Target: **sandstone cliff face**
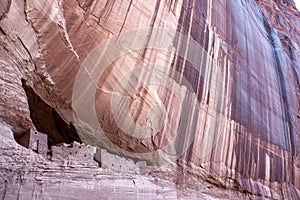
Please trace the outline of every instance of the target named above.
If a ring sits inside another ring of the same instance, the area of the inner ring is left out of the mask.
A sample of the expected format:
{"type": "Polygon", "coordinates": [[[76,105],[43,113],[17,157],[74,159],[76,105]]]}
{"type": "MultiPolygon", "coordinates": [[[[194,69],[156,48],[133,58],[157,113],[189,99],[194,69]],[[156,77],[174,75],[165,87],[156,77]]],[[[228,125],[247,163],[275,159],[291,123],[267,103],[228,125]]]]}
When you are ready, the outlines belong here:
{"type": "Polygon", "coordinates": [[[88,198],[115,192],[107,188],[112,177],[119,176],[115,180],[124,180],[122,184],[112,183],[118,192],[125,191],[129,198],[136,197],[139,190],[148,184],[150,192],[144,193],[146,198],[159,192],[152,198],[210,198],[203,193],[219,198],[243,198],[300,199],[300,13],[296,10],[293,1],[282,1],[184,0],[149,1],[119,0],[86,0],[24,1],[8,0],[0,2],[0,61],[0,89],[1,93],[0,116],[2,141],[1,150],[1,190],[7,199],[23,196],[34,198],[84,198],[84,194],[89,194],[88,198]],[[73,166],[75,170],[62,166],[15,144],[12,135],[18,143],[31,129],[36,129],[48,135],[49,146],[76,141],[104,148],[132,159],[145,160],[156,169],[151,174],[159,179],[151,183],[143,176],[133,177],[127,174],[87,167],[73,166]],[[71,192],[79,188],[83,196],[69,196],[68,184],[71,192]],[[168,188],[167,192],[161,191],[160,186],[166,184],[168,188]],[[128,186],[132,179],[141,184],[128,186]],[[168,177],[169,182],[164,183],[161,177],[168,177]],[[96,178],[99,173],[106,174],[101,178],[96,178]],[[181,188],[189,188],[184,195],[181,188]],[[134,188],[134,194],[126,192],[134,188]],[[63,184],[55,185],[56,180],[63,184]],[[203,188],[204,184],[213,184],[203,188]]]}

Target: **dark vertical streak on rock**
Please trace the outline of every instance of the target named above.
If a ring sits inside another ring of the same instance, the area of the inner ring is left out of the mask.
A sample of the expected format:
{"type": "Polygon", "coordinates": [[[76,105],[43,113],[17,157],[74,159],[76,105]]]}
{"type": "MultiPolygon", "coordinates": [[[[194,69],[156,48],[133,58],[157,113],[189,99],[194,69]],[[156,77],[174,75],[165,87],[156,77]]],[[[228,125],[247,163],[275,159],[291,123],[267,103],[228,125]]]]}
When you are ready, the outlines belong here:
{"type": "MultiPolygon", "coordinates": [[[[160,0],[156,0],[156,4],[154,10],[150,23],[149,27],[150,29],[149,35],[149,39],[150,39],[152,35],[152,31],[151,28],[153,28],[158,15],[158,11],[160,6],[160,0]]],[[[142,53],[141,60],[143,61],[145,57],[146,51],[147,49],[145,48],[142,53]]],[[[148,47],[149,43],[149,40],[148,40],[145,46],[146,47],[148,47]]]]}
{"type": "Polygon", "coordinates": [[[156,3],[154,11],[151,19],[150,26],[149,25],[150,28],[154,27],[155,22],[158,16],[158,12],[160,5],[161,0],[156,0],[156,3]]]}
{"type": "Polygon", "coordinates": [[[130,9],[132,5],[133,0],[131,0],[127,9],[125,17],[119,32],[119,35],[121,33],[123,29],[127,19],[128,15],[130,11],[130,9]]]}
{"type": "MultiPolygon", "coordinates": [[[[299,122],[300,110],[300,67],[299,65],[298,67],[296,54],[294,50],[296,48],[293,41],[290,39],[288,39],[290,56],[291,61],[291,65],[294,77],[296,81],[295,83],[296,85],[296,92],[299,92],[295,95],[297,96],[296,98],[298,101],[298,114],[296,113],[297,116],[295,117],[297,122],[298,120],[299,122]]],[[[295,152],[296,156],[300,156],[300,149],[297,145],[295,148],[295,152]]],[[[295,127],[296,131],[295,131],[298,136],[299,137],[300,137],[300,133],[297,133],[297,127],[295,127]]],[[[295,126],[300,126],[299,124],[295,124],[295,126]]],[[[299,143],[295,142],[295,146],[296,145],[299,143]]]]}
{"type": "Polygon", "coordinates": [[[7,180],[5,180],[4,183],[4,189],[3,198],[1,199],[5,200],[6,199],[7,187],[7,180]]]}
{"type": "MultiPolygon", "coordinates": [[[[200,67],[198,66],[192,66],[191,63],[185,62],[184,58],[178,57],[180,56],[175,56],[173,60],[171,65],[176,71],[180,72],[181,75],[187,79],[193,88],[194,92],[196,92],[200,99],[202,97],[203,79],[199,71],[198,71],[194,69],[200,67]],[[202,89],[201,90],[200,92],[198,88],[202,89]]],[[[183,4],[181,9],[181,13],[176,31],[179,33],[188,34],[188,33],[191,28],[191,33],[190,37],[193,38],[197,38],[197,33],[196,31],[192,31],[194,18],[196,18],[197,12],[197,10],[195,10],[195,6],[193,6],[194,1],[190,0],[185,4],[187,5],[183,4]],[[193,8],[196,13],[192,15],[193,8]]],[[[178,51],[184,52],[188,52],[189,50],[188,42],[188,38],[182,38],[176,37],[173,44],[178,51]]],[[[171,77],[175,76],[171,73],[171,77]]]]}
{"type": "Polygon", "coordinates": [[[292,155],[291,158],[291,165],[288,166],[288,170],[291,171],[291,177],[288,181],[295,183],[295,173],[293,168],[294,166],[294,157],[296,154],[296,137],[294,131],[294,125],[290,108],[290,99],[289,101],[287,82],[285,79],[286,75],[284,73],[284,65],[282,61],[281,42],[278,36],[277,30],[271,25],[264,15],[263,16],[265,28],[271,41],[271,45],[272,45],[274,51],[274,55],[276,63],[276,70],[278,77],[278,81],[280,88],[282,101],[281,104],[284,115],[287,122],[285,132],[289,146],[288,150],[289,149],[292,155]]]}
{"type": "Polygon", "coordinates": [[[280,41],[277,35],[277,33],[275,29],[266,21],[265,22],[266,26],[266,30],[268,31],[270,39],[271,39],[271,43],[274,49],[275,59],[276,63],[276,67],[278,75],[282,98],[282,108],[286,119],[288,124],[287,131],[290,135],[289,134],[290,145],[290,149],[293,155],[295,155],[296,145],[295,135],[294,130],[294,124],[293,124],[291,112],[289,106],[290,102],[288,92],[287,81],[285,80],[284,67],[282,62],[281,53],[280,41]]]}
{"type": "MultiPolygon", "coordinates": [[[[188,113],[185,111],[183,111],[180,116],[179,128],[178,133],[175,140],[175,144],[177,156],[178,158],[177,163],[176,182],[181,182],[183,178],[182,179],[183,169],[183,162],[182,162],[184,158],[181,154],[183,147],[185,143],[184,141],[188,140],[189,136],[187,131],[183,130],[182,130],[185,121],[187,116],[184,116],[188,113]]],[[[191,13],[191,9],[186,10],[184,2],[182,5],[178,23],[176,32],[183,33],[189,32],[188,31],[190,24],[191,13]]],[[[171,64],[174,69],[179,72],[183,77],[184,68],[183,63],[184,65],[184,60],[178,56],[175,56],[171,64]]],[[[174,46],[176,46],[176,49],[180,49],[184,48],[184,52],[188,50],[188,46],[183,45],[188,43],[186,41],[182,41],[182,38],[176,38],[174,46]]],[[[193,2],[193,0],[188,0],[187,2],[188,8],[193,2]]],[[[170,77],[172,77],[176,74],[171,74],[170,77]]],[[[194,129],[193,132],[195,131],[194,129]]]]}
{"type": "MultiPolygon", "coordinates": [[[[300,92],[300,73],[299,68],[300,70],[300,66],[298,66],[297,61],[296,52],[295,54],[294,48],[295,48],[293,44],[294,43],[290,38],[289,40],[289,50],[291,58],[292,66],[292,70],[293,70],[296,81],[296,87],[297,87],[299,94],[300,92]]],[[[298,95],[297,95],[299,103],[299,109],[300,107],[300,96],[298,95]]]]}

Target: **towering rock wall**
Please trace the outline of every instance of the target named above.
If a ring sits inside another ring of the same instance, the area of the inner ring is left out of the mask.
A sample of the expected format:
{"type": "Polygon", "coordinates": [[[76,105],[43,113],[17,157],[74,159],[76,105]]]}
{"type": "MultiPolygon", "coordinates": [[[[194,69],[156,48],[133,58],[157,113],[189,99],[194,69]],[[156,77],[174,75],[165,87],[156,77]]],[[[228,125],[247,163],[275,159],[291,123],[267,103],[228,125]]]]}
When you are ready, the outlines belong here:
{"type": "Polygon", "coordinates": [[[227,188],[251,195],[272,198],[299,198],[300,180],[300,52],[300,15],[292,1],[216,0],[168,0],[164,1],[106,0],[90,0],[20,1],[12,0],[0,2],[1,52],[1,97],[0,117],[2,126],[11,130],[17,140],[34,126],[41,132],[48,134],[49,146],[64,142],[81,141],[94,146],[100,146],[134,159],[145,160],[161,173],[164,167],[171,169],[177,185],[188,185],[195,177],[214,184],[221,188],[227,188]]]}

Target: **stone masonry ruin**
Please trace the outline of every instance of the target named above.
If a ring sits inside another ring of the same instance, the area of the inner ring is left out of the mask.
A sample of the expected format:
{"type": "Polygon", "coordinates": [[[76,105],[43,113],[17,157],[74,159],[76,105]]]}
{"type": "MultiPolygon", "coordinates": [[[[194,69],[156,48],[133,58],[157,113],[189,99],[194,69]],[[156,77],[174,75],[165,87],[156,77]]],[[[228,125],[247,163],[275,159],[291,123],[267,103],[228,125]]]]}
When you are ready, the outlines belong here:
{"type": "Polygon", "coordinates": [[[134,160],[117,155],[107,151],[106,149],[99,148],[91,146],[87,146],[79,143],[75,141],[70,144],[62,143],[58,145],[52,146],[48,148],[48,141],[47,135],[32,129],[25,134],[24,133],[23,137],[18,139],[18,142],[23,146],[27,148],[31,149],[35,152],[42,155],[48,159],[61,165],[65,167],[73,167],[77,165],[81,165],[88,167],[100,167],[106,169],[110,169],[123,172],[130,173],[144,173],[148,167],[146,161],[139,161],[135,162],[134,160]]]}

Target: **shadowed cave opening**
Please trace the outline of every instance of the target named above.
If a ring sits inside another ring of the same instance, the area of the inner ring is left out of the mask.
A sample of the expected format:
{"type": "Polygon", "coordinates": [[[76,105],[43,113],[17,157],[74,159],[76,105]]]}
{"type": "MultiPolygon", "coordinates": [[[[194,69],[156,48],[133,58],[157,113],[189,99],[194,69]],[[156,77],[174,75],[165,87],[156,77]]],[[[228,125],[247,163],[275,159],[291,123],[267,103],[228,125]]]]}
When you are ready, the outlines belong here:
{"type": "MultiPolygon", "coordinates": [[[[30,113],[30,117],[35,127],[38,132],[34,130],[29,130],[20,137],[15,139],[19,144],[27,148],[30,148],[30,140],[31,134],[39,135],[37,136],[43,138],[43,136],[40,136],[46,134],[48,138],[47,137],[48,146],[48,150],[47,154],[52,155],[52,146],[61,146],[58,144],[68,144],[66,148],[73,148],[73,143],[74,141],[82,143],[76,129],[72,123],[67,123],[62,117],[56,110],[56,109],[43,100],[30,85],[26,84],[26,80],[22,79],[22,86],[26,94],[28,102],[30,113]]],[[[136,163],[141,160],[140,159],[127,156],[121,153],[115,154],[117,153],[105,149],[106,152],[112,155],[116,155],[131,160],[136,163]]],[[[93,159],[97,162],[99,167],[101,167],[101,157],[99,157],[99,154],[95,154],[93,159]]],[[[147,161],[145,161],[146,165],[151,164],[147,161]]],[[[84,160],[86,156],[85,154],[82,158],[84,160]]],[[[38,148],[36,152],[38,153],[38,148]]]]}
{"type": "MultiPolygon", "coordinates": [[[[27,85],[25,80],[22,79],[22,85],[25,91],[28,101],[30,113],[30,117],[33,123],[37,130],[42,133],[47,134],[48,138],[48,148],[50,149],[51,146],[56,145],[63,143],[70,144],[74,141],[81,142],[76,130],[72,123],[67,123],[54,108],[44,101],[34,90],[31,86],[27,85]]],[[[25,134],[20,138],[16,138],[16,141],[23,146],[27,147],[29,142],[29,137],[30,131],[25,134]]]]}

